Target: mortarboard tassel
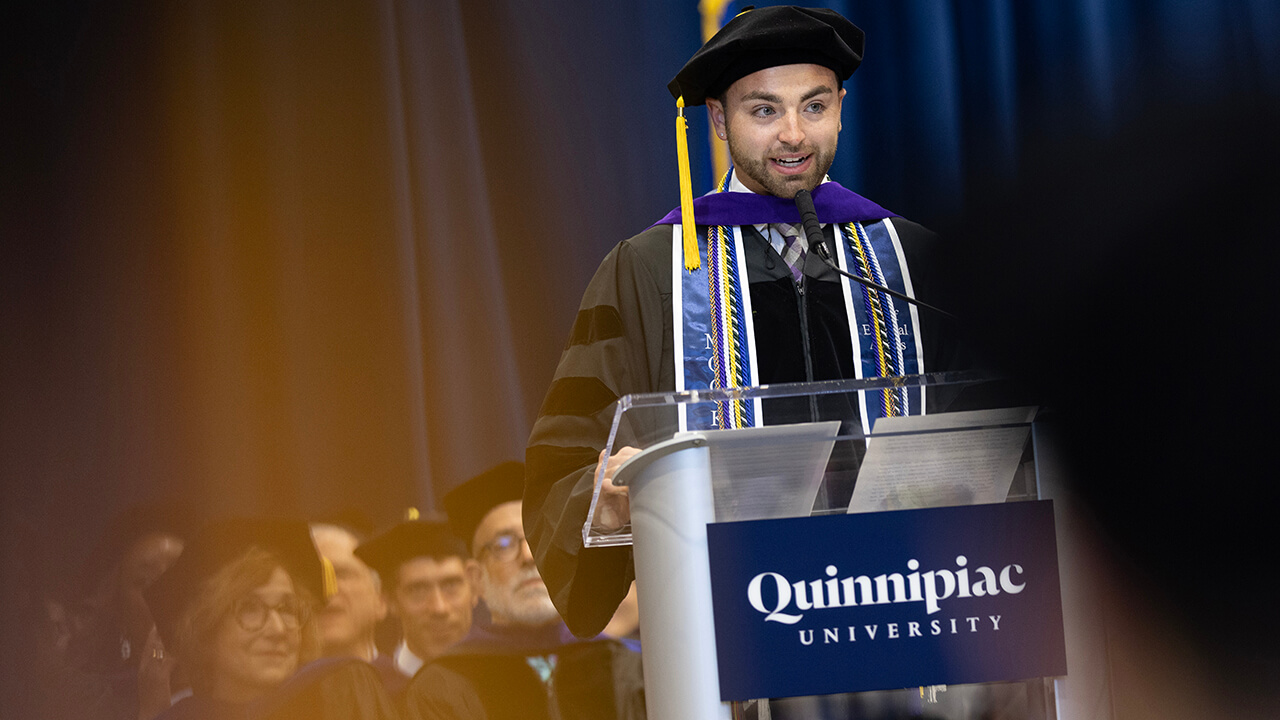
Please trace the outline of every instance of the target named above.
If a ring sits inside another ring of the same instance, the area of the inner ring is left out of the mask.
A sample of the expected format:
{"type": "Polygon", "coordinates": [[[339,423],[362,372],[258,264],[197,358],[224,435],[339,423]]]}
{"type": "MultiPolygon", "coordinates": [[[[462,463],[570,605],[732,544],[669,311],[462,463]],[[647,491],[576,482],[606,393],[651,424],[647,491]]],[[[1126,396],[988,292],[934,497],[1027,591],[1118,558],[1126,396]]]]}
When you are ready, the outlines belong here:
{"type": "Polygon", "coordinates": [[[319,557],[322,569],[323,578],[322,583],[324,594],[323,602],[337,594],[337,586],[336,571],[330,559],[321,555],[319,557]]]}
{"type": "Polygon", "coordinates": [[[697,270],[700,266],[700,257],[698,251],[696,237],[696,225],[693,212],[693,203],[689,156],[687,140],[687,123],[684,113],[684,101],[682,96],[677,99],[678,113],[676,123],[677,148],[680,189],[681,222],[683,237],[683,248],[684,266],[687,271],[697,270]]]}

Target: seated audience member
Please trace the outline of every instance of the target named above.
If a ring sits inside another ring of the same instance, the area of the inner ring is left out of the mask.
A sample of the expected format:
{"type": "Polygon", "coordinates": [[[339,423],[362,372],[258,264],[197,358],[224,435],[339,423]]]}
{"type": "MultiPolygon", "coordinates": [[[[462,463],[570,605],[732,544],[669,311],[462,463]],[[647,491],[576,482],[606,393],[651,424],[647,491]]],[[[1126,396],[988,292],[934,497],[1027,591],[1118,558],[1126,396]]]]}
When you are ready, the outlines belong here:
{"type": "Polygon", "coordinates": [[[190,679],[193,694],[161,713],[162,720],[246,720],[260,718],[394,718],[394,708],[372,667],[353,659],[327,659],[298,670],[317,655],[320,647],[313,610],[326,598],[326,575],[305,523],[261,520],[233,520],[212,524],[189,543],[180,559],[148,590],[147,597],[166,651],[175,654],[190,679]]]}
{"type": "Polygon", "coordinates": [[[337,590],[317,616],[322,655],[333,657],[354,657],[372,663],[377,656],[375,633],[378,623],[386,617],[387,607],[381,593],[378,575],[353,552],[361,541],[351,530],[335,525],[316,523],[310,527],[317,550],[333,567],[337,590]]]}
{"type": "Polygon", "coordinates": [[[77,578],[76,599],[66,607],[69,633],[64,659],[87,683],[101,683],[100,717],[152,717],[169,704],[171,662],[164,662],[143,593],[179,557],[191,519],[186,510],[167,505],[141,505],[129,507],[111,521],[77,578]]]}
{"type": "Polygon", "coordinates": [[[511,718],[593,718],[645,718],[640,655],[616,640],[601,636],[587,641],[574,638],[560,618],[537,571],[521,523],[524,465],[512,462],[501,465],[455,488],[444,500],[451,527],[469,542],[477,563],[480,586],[490,617],[478,620],[469,635],[440,658],[426,665],[414,678],[406,692],[404,708],[408,718],[484,718],[488,720],[511,718]]]}
{"type": "Polygon", "coordinates": [[[403,638],[392,656],[381,656],[373,663],[382,675],[388,691],[397,697],[425,662],[437,657],[467,634],[472,624],[473,612],[478,601],[474,578],[476,574],[465,547],[443,523],[408,521],[361,545],[355,551],[355,555],[379,573],[387,606],[402,626],[403,638]]]}
{"type": "Polygon", "coordinates": [[[161,684],[152,683],[149,668],[161,664],[147,656],[151,617],[141,592],[177,557],[187,525],[181,513],[166,505],[131,506],[111,520],[77,574],[46,564],[44,533],[20,519],[13,522],[14,564],[6,577],[14,601],[5,614],[9,665],[0,677],[0,717],[47,717],[60,720],[148,720],[169,704],[169,679],[166,673],[161,684]]]}

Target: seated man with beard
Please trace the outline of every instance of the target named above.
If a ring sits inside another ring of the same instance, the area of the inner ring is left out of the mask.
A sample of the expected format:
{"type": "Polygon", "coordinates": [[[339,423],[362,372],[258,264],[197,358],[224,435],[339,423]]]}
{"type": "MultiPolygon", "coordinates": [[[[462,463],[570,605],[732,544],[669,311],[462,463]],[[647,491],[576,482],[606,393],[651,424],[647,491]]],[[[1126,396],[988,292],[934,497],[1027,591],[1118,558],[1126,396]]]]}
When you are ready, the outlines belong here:
{"type": "Polygon", "coordinates": [[[470,545],[488,617],[479,613],[469,635],[416,674],[407,691],[405,705],[408,718],[479,718],[498,720],[505,718],[645,718],[640,655],[619,641],[601,636],[586,641],[575,638],[561,620],[538,573],[523,532],[521,519],[524,467],[512,461],[485,472],[451,491],[443,500],[452,529],[470,545]]]}

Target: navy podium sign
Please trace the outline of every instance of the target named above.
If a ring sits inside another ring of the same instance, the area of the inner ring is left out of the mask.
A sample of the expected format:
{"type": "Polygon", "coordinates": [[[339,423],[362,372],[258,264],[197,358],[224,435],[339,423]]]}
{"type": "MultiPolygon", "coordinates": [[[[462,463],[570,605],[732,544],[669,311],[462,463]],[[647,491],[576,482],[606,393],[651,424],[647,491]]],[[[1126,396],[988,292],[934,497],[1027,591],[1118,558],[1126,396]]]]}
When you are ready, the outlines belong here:
{"type": "Polygon", "coordinates": [[[1052,501],[1036,501],[846,515],[711,524],[707,526],[721,696],[726,701],[950,684],[1018,680],[1067,674],[1052,501]]]}

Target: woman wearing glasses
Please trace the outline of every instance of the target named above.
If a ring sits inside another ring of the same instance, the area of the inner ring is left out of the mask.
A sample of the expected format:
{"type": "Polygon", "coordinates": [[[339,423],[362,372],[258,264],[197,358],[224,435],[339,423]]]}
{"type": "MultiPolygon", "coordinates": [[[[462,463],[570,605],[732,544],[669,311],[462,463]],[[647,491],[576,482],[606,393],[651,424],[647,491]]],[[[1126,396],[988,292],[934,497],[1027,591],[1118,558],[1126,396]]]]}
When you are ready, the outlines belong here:
{"type": "Polygon", "coordinates": [[[165,648],[155,653],[173,652],[193,691],[158,717],[162,720],[241,720],[252,718],[333,717],[360,718],[392,717],[393,711],[375,671],[369,665],[352,659],[323,660],[307,665],[318,656],[319,641],[312,610],[326,599],[325,572],[305,523],[284,521],[238,520],[212,524],[196,538],[147,595],[165,648]]]}

